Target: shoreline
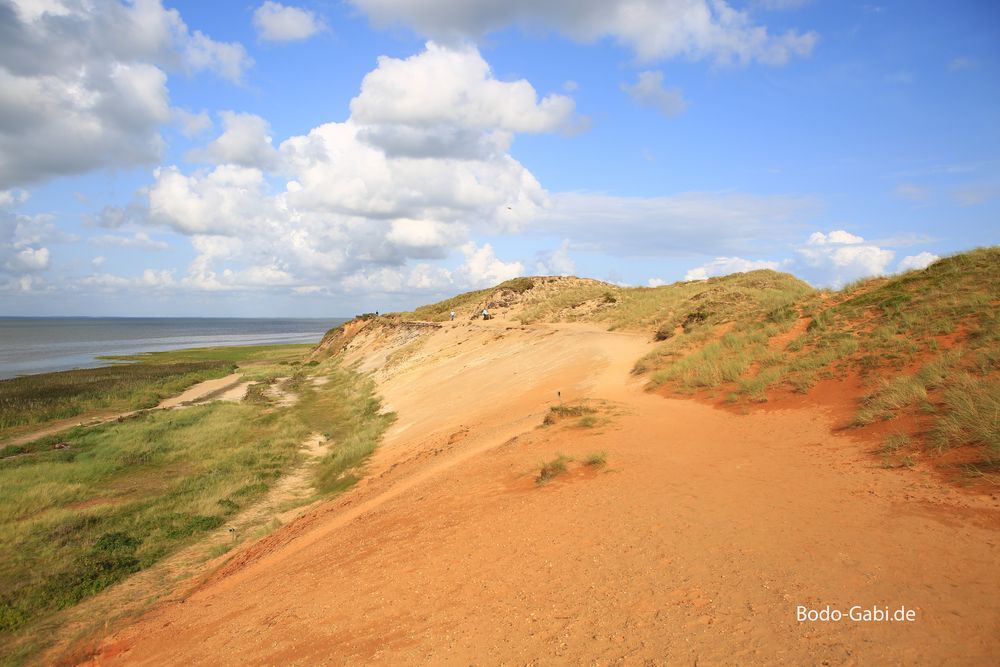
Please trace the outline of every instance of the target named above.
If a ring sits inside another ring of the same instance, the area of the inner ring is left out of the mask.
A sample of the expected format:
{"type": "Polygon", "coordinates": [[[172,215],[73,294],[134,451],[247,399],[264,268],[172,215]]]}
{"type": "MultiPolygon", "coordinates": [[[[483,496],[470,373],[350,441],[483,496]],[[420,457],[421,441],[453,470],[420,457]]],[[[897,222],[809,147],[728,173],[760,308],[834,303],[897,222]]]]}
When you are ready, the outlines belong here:
{"type": "Polygon", "coordinates": [[[108,359],[122,360],[154,354],[196,349],[290,345],[316,345],[328,330],[346,322],[346,318],[21,318],[1,317],[0,332],[5,343],[0,346],[0,381],[21,377],[68,371],[102,368],[108,366],[108,359]]]}

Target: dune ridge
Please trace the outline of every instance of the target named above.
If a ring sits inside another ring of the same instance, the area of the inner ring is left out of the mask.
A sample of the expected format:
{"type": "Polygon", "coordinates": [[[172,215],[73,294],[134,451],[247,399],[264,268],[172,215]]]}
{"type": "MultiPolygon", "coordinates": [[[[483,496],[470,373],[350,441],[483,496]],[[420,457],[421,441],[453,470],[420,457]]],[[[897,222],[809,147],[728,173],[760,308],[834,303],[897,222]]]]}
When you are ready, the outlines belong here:
{"type": "MultiPolygon", "coordinates": [[[[1000,649],[996,628],[1000,611],[993,575],[997,557],[1000,502],[996,493],[963,493],[943,483],[929,467],[887,468],[873,455],[871,441],[841,427],[839,412],[818,402],[766,410],[728,411],[647,391],[648,375],[636,372],[636,363],[660,346],[650,326],[612,330],[592,313],[614,308],[622,294],[589,284],[572,284],[606,305],[583,311],[567,300],[543,322],[515,317],[534,305],[513,299],[488,322],[472,318],[492,292],[468,296],[467,315],[452,322],[446,316],[456,302],[437,307],[443,317],[414,314],[358,320],[327,336],[315,355],[332,355],[374,377],[387,408],[399,415],[357,486],[243,551],[185,595],[162,604],[134,625],[105,639],[89,664],[788,664],[987,663],[1000,649]],[[848,608],[912,608],[916,619],[911,623],[798,622],[797,608],[848,608]],[[586,401],[595,407],[590,419],[546,419],[554,407],[586,401]],[[539,485],[540,468],[556,456],[564,460],[565,472],[539,485]],[[599,452],[604,465],[586,465],[599,452]]],[[[703,321],[687,323],[691,332],[710,331],[702,342],[720,339],[716,313],[706,308],[703,321]]],[[[732,312],[757,312],[757,301],[735,298],[732,312]]],[[[798,310],[783,331],[805,333],[798,310]]]]}

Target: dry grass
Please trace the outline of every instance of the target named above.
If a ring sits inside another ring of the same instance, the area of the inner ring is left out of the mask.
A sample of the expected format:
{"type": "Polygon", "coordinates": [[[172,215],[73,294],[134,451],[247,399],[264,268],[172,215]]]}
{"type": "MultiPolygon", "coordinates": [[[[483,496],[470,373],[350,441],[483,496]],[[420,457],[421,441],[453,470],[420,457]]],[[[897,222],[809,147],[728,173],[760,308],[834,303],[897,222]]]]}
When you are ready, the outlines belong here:
{"type": "MultiPolygon", "coordinates": [[[[792,276],[771,271],[757,271],[654,288],[628,288],[582,279],[528,278],[460,296],[404,315],[428,319],[446,319],[450,310],[474,309],[485,303],[504,304],[509,316],[523,322],[580,320],[605,323],[609,328],[647,331],[660,344],[635,364],[634,373],[648,376],[652,387],[665,386],[684,395],[708,391],[733,403],[762,403],[783,392],[809,393],[819,381],[859,376],[869,391],[861,400],[855,422],[859,427],[910,413],[929,418],[930,441],[936,448],[958,443],[973,443],[995,453],[995,420],[989,416],[1000,366],[1000,248],[984,248],[942,259],[923,270],[855,282],[836,292],[818,292],[792,276]]],[[[562,416],[550,411],[545,423],[556,423],[562,416]]]]}
{"type": "Polygon", "coordinates": [[[858,426],[864,426],[878,421],[891,419],[898,411],[927,402],[928,397],[926,388],[916,377],[904,375],[889,379],[879,378],[876,382],[876,388],[862,400],[862,406],[855,417],[854,424],[858,426]]]}
{"type": "Polygon", "coordinates": [[[596,409],[592,407],[585,402],[572,402],[574,403],[561,404],[550,407],[543,421],[543,426],[552,426],[566,419],[589,416],[596,413],[596,409]]]}
{"type": "Polygon", "coordinates": [[[982,378],[963,373],[954,379],[953,384],[943,391],[941,413],[937,419],[931,432],[930,440],[933,445],[939,448],[962,445],[975,445],[983,447],[988,461],[1000,461],[1000,382],[995,378],[982,378]]]}
{"type": "MultiPolygon", "coordinates": [[[[214,403],[171,411],[148,411],[129,418],[90,428],[79,428],[25,445],[0,449],[0,664],[17,653],[23,659],[48,640],[34,632],[56,611],[72,605],[157,562],[180,547],[198,539],[257,502],[300,459],[299,446],[311,433],[324,433],[332,444],[328,455],[315,464],[314,483],[319,493],[334,493],[353,483],[394,415],[382,413],[371,381],[331,364],[305,367],[299,366],[288,389],[299,392],[300,401],[292,407],[273,407],[268,402],[214,403]],[[330,381],[318,388],[306,379],[309,372],[328,373],[330,381]]],[[[290,365],[277,349],[271,359],[260,357],[259,372],[287,373],[290,365]]],[[[264,381],[250,387],[267,388],[264,381]]]]}
{"type": "Polygon", "coordinates": [[[555,478],[567,472],[567,464],[573,461],[573,459],[562,454],[558,454],[556,458],[541,465],[540,470],[535,481],[538,486],[542,486],[547,484],[555,478]]]}

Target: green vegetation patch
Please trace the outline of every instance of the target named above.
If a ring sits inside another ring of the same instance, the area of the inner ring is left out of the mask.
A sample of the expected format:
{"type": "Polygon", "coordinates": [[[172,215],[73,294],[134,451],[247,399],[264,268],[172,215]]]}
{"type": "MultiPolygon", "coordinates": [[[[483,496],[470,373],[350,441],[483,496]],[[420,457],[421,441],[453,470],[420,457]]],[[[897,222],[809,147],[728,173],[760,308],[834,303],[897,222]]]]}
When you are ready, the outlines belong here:
{"type": "MultiPolygon", "coordinates": [[[[264,377],[292,373],[282,388],[298,393],[298,403],[278,408],[268,402],[215,402],[176,410],[139,412],[130,417],[92,427],[79,427],[23,445],[0,449],[0,648],[0,661],[28,656],[47,641],[37,633],[53,613],[76,604],[213,532],[239,513],[258,503],[293,466],[304,464],[299,446],[315,433],[323,433],[331,443],[328,455],[311,464],[318,493],[339,492],[357,480],[366,457],[374,450],[394,416],[382,412],[371,381],[358,374],[326,364],[304,367],[284,350],[273,350],[256,357],[249,366],[264,377]],[[329,373],[329,381],[319,387],[310,382],[314,373],[329,373]]],[[[221,361],[223,373],[231,369],[230,358],[221,361]]],[[[267,387],[272,380],[263,380],[254,386],[267,387]]]]}
{"type": "Polygon", "coordinates": [[[688,294],[688,283],[663,287],[637,295],[626,291],[633,313],[652,313],[655,292],[666,291],[675,310],[654,329],[662,342],[635,366],[636,373],[649,373],[652,386],[667,385],[683,393],[726,387],[730,402],[768,400],[768,392],[780,388],[806,393],[822,378],[844,379],[854,373],[870,388],[859,404],[855,425],[862,426],[908,414],[927,418],[926,444],[939,448],[960,445],[980,446],[989,461],[1000,458],[997,430],[1000,359],[1000,248],[984,248],[939,260],[927,268],[892,277],[862,280],[832,294],[801,291],[789,283],[761,281],[756,292],[747,289],[753,273],[721,278],[715,289],[688,294]],[[792,332],[801,317],[809,323],[792,332]]]}
{"type": "Polygon", "coordinates": [[[535,479],[537,485],[542,486],[548,483],[556,477],[566,473],[568,464],[574,460],[562,454],[558,454],[556,458],[542,464],[539,472],[535,479]]]}
{"type": "Polygon", "coordinates": [[[1000,382],[995,377],[985,378],[963,373],[956,377],[953,384],[944,390],[941,397],[941,413],[933,425],[929,443],[939,448],[960,445],[977,445],[984,448],[987,462],[995,463],[1000,460],[1000,382]]]}
{"type": "Polygon", "coordinates": [[[496,290],[506,290],[520,294],[532,289],[535,284],[535,280],[530,277],[522,277],[509,280],[497,285],[496,290]]]}
{"type": "Polygon", "coordinates": [[[302,358],[312,350],[314,346],[309,344],[283,344],[279,345],[229,346],[204,348],[192,348],[159,352],[154,352],[131,356],[106,356],[101,359],[159,364],[205,362],[227,362],[231,364],[247,365],[260,364],[300,365],[302,358]]]}
{"type": "Polygon", "coordinates": [[[597,281],[587,281],[583,283],[555,290],[525,306],[516,317],[524,324],[553,321],[602,321],[606,314],[613,310],[619,300],[621,288],[597,281]],[[589,304],[592,308],[582,308],[589,304]]]}
{"type": "Polygon", "coordinates": [[[88,429],[75,429],[60,449],[40,449],[0,460],[0,637],[16,631],[39,615],[67,607],[150,565],[189,540],[221,525],[224,519],[261,496],[295,458],[299,443],[308,435],[307,427],[291,414],[262,414],[249,405],[217,403],[175,411],[150,412],[131,420],[88,429]]]}
{"type": "Polygon", "coordinates": [[[558,423],[563,420],[571,418],[577,418],[594,415],[598,410],[584,402],[575,402],[573,403],[561,404],[550,407],[543,421],[543,426],[551,426],[558,423]]]}
{"type": "Polygon", "coordinates": [[[290,373],[289,368],[300,363],[301,357],[312,348],[307,345],[270,345],[188,349],[131,356],[105,357],[107,361],[124,362],[100,368],[31,375],[0,381],[0,436],[5,430],[77,416],[100,410],[126,411],[153,407],[163,399],[172,396],[201,381],[222,377],[235,371],[238,365],[249,372],[275,376],[290,373]]]}
{"type": "Polygon", "coordinates": [[[155,406],[162,399],[179,393],[189,386],[201,381],[225,376],[236,368],[229,360],[213,361],[193,361],[170,363],[140,363],[26,376],[0,381],[0,430],[14,427],[76,416],[89,411],[104,409],[137,409],[155,406]]]}
{"type": "Polygon", "coordinates": [[[395,414],[382,412],[382,403],[375,393],[375,385],[369,378],[336,366],[329,373],[330,381],[319,391],[314,388],[305,388],[295,411],[312,432],[322,432],[332,444],[330,451],[319,462],[315,470],[315,486],[322,494],[344,491],[359,480],[365,460],[374,452],[387,428],[395,421],[395,414]]]}
{"type": "Polygon", "coordinates": [[[746,318],[758,321],[770,319],[773,323],[782,324],[796,319],[797,313],[794,304],[815,291],[807,284],[790,275],[768,270],[760,270],[699,281],[682,282],[655,288],[635,288],[622,290],[619,295],[619,303],[606,314],[612,329],[644,329],[653,331],[657,339],[663,341],[673,338],[678,329],[686,334],[746,318]]]}

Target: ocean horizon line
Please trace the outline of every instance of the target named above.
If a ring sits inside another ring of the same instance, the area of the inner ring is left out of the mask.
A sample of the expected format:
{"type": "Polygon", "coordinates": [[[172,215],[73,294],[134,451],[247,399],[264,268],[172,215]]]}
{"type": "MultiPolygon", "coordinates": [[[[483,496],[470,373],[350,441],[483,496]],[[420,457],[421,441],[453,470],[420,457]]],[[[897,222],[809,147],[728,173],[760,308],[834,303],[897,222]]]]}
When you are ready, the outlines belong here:
{"type": "Polygon", "coordinates": [[[163,316],[141,315],[0,315],[0,320],[7,319],[92,319],[96,320],[123,319],[169,319],[210,320],[313,320],[317,321],[340,320],[351,320],[354,316],[330,316],[312,317],[290,316],[191,316],[175,315],[163,316]]]}

